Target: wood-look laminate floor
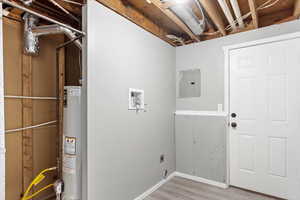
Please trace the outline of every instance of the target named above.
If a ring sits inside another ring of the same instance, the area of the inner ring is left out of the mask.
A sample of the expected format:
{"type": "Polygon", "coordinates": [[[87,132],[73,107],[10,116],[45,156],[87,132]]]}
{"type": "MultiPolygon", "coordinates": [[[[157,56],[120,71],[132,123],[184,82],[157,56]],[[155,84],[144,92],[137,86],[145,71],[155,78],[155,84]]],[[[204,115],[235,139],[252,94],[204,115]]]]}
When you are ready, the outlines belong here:
{"type": "Polygon", "coordinates": [[[246,191],[236,188],[231,187],[227,189],[223,189],[201,183],[196,182],[178,177],[174,177],[160,188],[144,200],[279,200],[279,199],[267,197],[262,195],[246,191]]]}

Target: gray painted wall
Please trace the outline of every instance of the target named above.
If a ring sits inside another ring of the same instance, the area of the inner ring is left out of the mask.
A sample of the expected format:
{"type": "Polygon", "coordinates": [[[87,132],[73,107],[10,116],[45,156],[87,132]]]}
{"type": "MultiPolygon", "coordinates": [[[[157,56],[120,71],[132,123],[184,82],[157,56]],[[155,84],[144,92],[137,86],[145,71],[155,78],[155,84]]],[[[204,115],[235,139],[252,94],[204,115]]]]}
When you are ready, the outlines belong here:
{"type": "Polygon", "coordinates": [[[176,116],[176,171],[200,177],[207,179],[225,183],[226,179],[226,147],[224,142],[226,138],[226,121],[225,117],[211,116],[208,117],[204,116],[176,116]]]}
{"type": "Polygon", "coordinates": [[[222,48],[225,46],[241,43],[279,35],[300,31],[300,21],[299,20],[277,25],[275,25],[260,29],[241,33],[227,36],[217,39],[211,40],[176,48],[176,66],[177,70],[196,68],[201,68],[201,81],[202,85],[201,90],[201,98],[181,99],[177,99],[176,104],[177,110],[217,110],[217,104],[224,104],[224,53],[222,48]]]}
{"type": "MultiPolygon", "coordinates": [[[[217,110],[217,104],[224,104],[224,56],[223,47],[226,46],[255,40],[300,31],[300,21],[298,20],[283,24],[275,25],[257,30],[236,34],[217,39],[207,41],[176,48],[176,66],[177,70],[197,68],[201,69],[201,98],[179,99],[176,100],[176,106],[177,110],[213,110],[213,111],[217,110]]],[[[203,134],[199,135],[201,141],[206,141],[202,147],[200,152],[197,152],[201,158],[201,162],[198,163],[197,169],[199,169],[199,176],[221,182],[226,176],[226,155],[224,149],[226,146],[226,130],[223,122],[206,117],[201,118],[197,117],[184,118],[181,116],[176,116],[176,135],[183,134],[189,135],[191,131],[189,127],[194,127],[203,134]],[[223,132],[221,128],[217,131],[209,131],[212,124],[217,127],[224,126],[223,132]],[[215,149],[223,149],[224,151],[214,155],[210,152],[215,149]],[[215,168],[214,163],[220,163],[219,167],[215,168]],[[209,160],[209,158],[213,158],[213,160],[209,160]],[[208,124],[207,120],[211,121],[208,124]]],[[[187,171],[189,168],[188,164],[183,168],[176,167],[181,171],[191,174],[187,171]]]]}
{"type": "Polygon", "coordinates": [[[131,200],[143,193],[162,179],[163,169],[168,169],[171,174],[175,169],[174,119],[175,103],[175,49],[169,45],[122,17],[113,12],[95,1],[88,1],[87,21],[88,25],[87,86],[87,150],[88,200],[131,200]],[[148,112],[137,114],[133,111],[128,111],[128,88],[145,89],[145,101],[148,105],[148,112]],[[165,154],[166,160],[162,165],[159,158],[161,154],[165,154]]]}

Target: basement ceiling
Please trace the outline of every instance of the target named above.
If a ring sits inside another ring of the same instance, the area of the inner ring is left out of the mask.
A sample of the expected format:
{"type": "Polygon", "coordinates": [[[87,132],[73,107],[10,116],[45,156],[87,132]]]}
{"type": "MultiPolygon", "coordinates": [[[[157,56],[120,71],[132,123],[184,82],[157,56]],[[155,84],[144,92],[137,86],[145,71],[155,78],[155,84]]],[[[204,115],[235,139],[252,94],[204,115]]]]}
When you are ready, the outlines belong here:
{"type": "MultiPolygon", "coordinates": [[[[285,22],[297,19],[300,15],[300,0],[97,0],[98,2],[120,14],[158,37],[174,46],[178,46],[225,36],[231,34],[255,29],[285,22]],[[204,27],[196,27],[201,33],[196,33],[190,25],[191,20],[197,22],[205,20],[204,27]],[[190,12],[193,19],[186,18],[188,12],[182,13],[178,12],[173,8],[181,8],[178,6],[182,6],[190,12]],[[236,13],[237,9],[241,14],[239,18],[236,13]]],[[[81,8],[85,1],[83,0],[33,0],[33,4],[28,8],[74,27],[80,29],[82,25],[77,21],[81,21],[81,8]]],[[[17,9],[3,5],[8,12],[7,17],[21,20],[23,12],[17,9]]],[[[8,0],[19,4],[26,7],[21,0],[8,0]]]]}
{"type": "Polygon", "coordinates": [[[294,20],[298,18],[300,14],[300,2],[299,0],[167,0],[100,0],[96,0],[100,3],[110,8],[121,15],[129,19],[140,26],[164,40],[175,46],[183,45],[182,43],[168,38],[167,35],[173,35],[183,40],[185,44],[212,39],[235,33],[246,31],[294,20]],[[175,15],[169,15],[170,8],[168,6],[176,4],[184,4],[192,8],[195,13],[199,13],[199,9],[195,5],[195,1],[199,2],[205,13],[205,17],[207,25],[203,34],[191,36],[180,23],[177,23],[179,17],[175,15]],[[224,2],[226,4],[233,19],[237,21],[237,19],[231,2],[237,1],[239,9],[243,18],[244,27],[238,27],[238,23],[236,21],[237,28],[233,29],[226,17],[225,13],[222,8],[220,2],[224,2]],[[253,5],[251,10],[250,5],[253,5]]]}

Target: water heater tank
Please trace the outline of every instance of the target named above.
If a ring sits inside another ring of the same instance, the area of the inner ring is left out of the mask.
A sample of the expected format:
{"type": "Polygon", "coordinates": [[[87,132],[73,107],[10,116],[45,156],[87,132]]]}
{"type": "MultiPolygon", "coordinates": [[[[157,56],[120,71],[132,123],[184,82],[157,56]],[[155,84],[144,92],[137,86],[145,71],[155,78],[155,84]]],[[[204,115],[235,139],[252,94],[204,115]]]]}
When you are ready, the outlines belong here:
{"type": "Polygon", "coordinates": [[[81,166],[82,168],[81,159],[81,137],[82,139],[81,130],[81,87],[77,86],[66,86],[65,89],[65,96],[64,119],[63,147],[63,172],[62,176],[64,183],[64,191],[62,197],[63,200],[81,200],[81,166]]]}

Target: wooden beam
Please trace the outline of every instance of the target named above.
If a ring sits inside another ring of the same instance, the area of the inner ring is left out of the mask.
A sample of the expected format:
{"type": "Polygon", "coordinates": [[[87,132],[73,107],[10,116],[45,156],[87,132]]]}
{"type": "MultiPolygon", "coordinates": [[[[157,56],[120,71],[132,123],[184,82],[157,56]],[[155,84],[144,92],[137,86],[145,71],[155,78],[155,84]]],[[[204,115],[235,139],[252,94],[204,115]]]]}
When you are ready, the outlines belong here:
{"type": "Polygon", "coordinates": [[[300,0],[295,0],[294,9],[293,16],[298,18],[300,15],[300,0]]]}
{"type": "MultiPolygon", "coordinates": [[[[24,193],[26,189],[29,185],[33,179],[34,174],[33,173],[33,133],[32,129],[28,130],[24,130],[22,133],[22,138],[23,160],[23,191],[24,193]]],[[[32,79],[33,75],[32,68],[32,57],[27,55],[23,54],[22,63],[22,95],[25,96],[32,96],[33,92],[32,91],[32,79]]],[[[23,127],[32,126],[33,124],[33,103],[32,99],[23,99],[22,102],[22,115],[23,121],[22,125],[23,127]]]]}
{"type": "Polygon", "coordinates": [[[254,27],[257,28],[259,27],[258,17],[257,12],[257,8],[255,0],[248,0],[250,8],[252,19],[254,27]]]}
{"type": "Polygon", "coordinates": [[[239,28],[244,28],[245,26],[242,16],[238,1],[236,0],[230,0],[230,2],[234,11],[236,17],[239,25],[239,28]]]}
{"type": "Polygon", "coordinates": [[[63,142],[63,133],[64,109],[64,96],[65,76],[65,48],[62,48],[58,50],[57,55],[57,67],[58,65],[57,73],[58,77],[57,78],[57,93],[58,99],[57,108],[58,128],[57,146],[58,144],[57,151],[58,149],[57,155],[59,159],[58,161],[59,165],[59,177],[62,178],[62,162],[63,148],[62,150],[63,142]]]}
{"type": "Polygon", "coordinates": [[[151,0],[151,2],[167,16],[176,24],[187,34],[195,41],[199,42],[200,40],[188,27],[184,22],[180,19],[170,10],[165,8],[163,4],[160,0],[151,0]]]}
{"type": "Polygon", "coordinates": [[[171,40],[166,37],[169,33],[158,25],[152,21],[140,12],[134,8],[130,6],[127,6],[127,7],[123,4],[122,0],[96,0],[100,3],[109,8],[113,10],[117,13],[123,16],[139,26],[153,34],[161,39],[165,41],[173,46],[176,46],[171,40]]]}
{"type": "Polygon", "coordinates": [[[216,1],[208,0],[198,0],[206,11],[213,22],[217,27],[220,32],[223,36],[226,35],[225,27],[224,22],[221,15],[220,14],[217,9],[216,1]]]}
{"type": "Polygon", "coordinates": [[[233,30],[236,30],[237,29],[236,24],[234,21],[233,15],[232,15],[227,3],[225,0],[218,0],[219,4],[223,11],[229,23],[233,30]]]}

